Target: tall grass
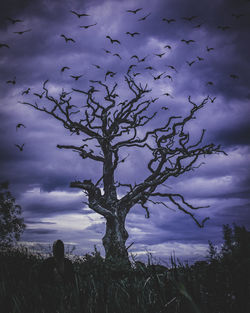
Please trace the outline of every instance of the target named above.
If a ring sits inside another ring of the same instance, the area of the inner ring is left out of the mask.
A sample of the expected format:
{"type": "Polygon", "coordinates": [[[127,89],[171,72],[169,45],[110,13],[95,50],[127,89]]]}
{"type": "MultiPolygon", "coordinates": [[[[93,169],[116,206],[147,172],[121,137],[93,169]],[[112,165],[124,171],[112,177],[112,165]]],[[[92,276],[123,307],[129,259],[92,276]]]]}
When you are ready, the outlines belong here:
{"type": "Polygon", "coordinates": [[[168,267],[153,263],[152,259],[146,264],[141,262],[133,261],[130,267],[104,260],[97,251],[80,257],[74,257],[73,264],[75,272],[74,285],[63,288],[56,285],[41,285],[38,280],[39,269],[44,257],[36,255],[23,248],[15,249],[14,248],[0,252],[0,309],[1,313],[83,313],[215,313],[250,313],[250,259],[248,255],[241,254],[241,259],[236,259],[227,255],[219,254],[215,255],[206,261],[197,262],[193,265],[183,264],[172,258],[168,267]]]}

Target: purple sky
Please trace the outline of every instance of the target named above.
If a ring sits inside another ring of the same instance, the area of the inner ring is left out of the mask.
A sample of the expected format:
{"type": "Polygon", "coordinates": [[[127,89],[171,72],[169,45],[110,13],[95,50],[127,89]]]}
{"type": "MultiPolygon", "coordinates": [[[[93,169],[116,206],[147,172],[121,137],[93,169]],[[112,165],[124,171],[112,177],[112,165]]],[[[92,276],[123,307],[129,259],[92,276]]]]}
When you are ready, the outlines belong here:
{"type": "MultiPolygon", "coordinates": [[[[213,142],[221,145],[228,155],[214,155],[203,160],[205,164],[198,169],[180,177],[166,182],[172,192],[182,193],[192,205],[210,205],[209,209],[203,209],[196,213],[198,218],[210,217],[203,229],[199,229],[189,217],[180,212],[150,204],[151,219],[145,219],[145,212],[140,206],[135,206],[128,217],[126,226],[130,235],[127,244],[134,243],[130,250],[140,258],[148,251],[158,258],[168,259],[173,250],[178,258],[193,260],[206,255],[208,239],[220,244],[222,235],[222,225],[236,223],[250,228],[249,175],[250,137],[250,82],[249,43],[250,21],[250,1],[236,1],[229,0],[213,1],[177,0],[133,1],[25,0],[12,0],[0,3],[0,44],[8,44],[0,47],[0,137],[1,141],[0,164],[1,181],[9,180],[11,190],[22,207],[27,228],[21,241],[48,244],[60,237],[66,244],[74,244],[80,252],[93,251],[93,245],[102,250],[101,238],[104,234],[104,219],[86,207],[83,192],[69,188],[70,181],[88,179],[97,180],[101,175],[100,168],[92,161],[83,161],[76,152],[60,150],[55,145],[79,142],[79,138],[67,132],[60,123],[45,114],[20,103],[24,101],[43,103],[34,93],[42,93],[42,83],[48,78],[48,88],[54,96],[63,90],[69,92],[74,88],[87,90],[91,84],[89,80],[104,80],[106,71],[111,70],[117,73],[113,78],[107,76],[107,84],[118,82],[121,101],[131,96],[126,88],[123,78],[130,64],[137,64],[131,73],[142,73],[135,78],[138,82],[147,83],[152,90],[150,97],[159,97],[151,111],[158,111],[157,117],[147,127],[154,127],[164,123],[170,114],[185,114],[191,107],[187,100],[189,95],[198,105],[208,94],[213,101],[209,100],[204,109],[196,114],[196,119],[189,124],[190,134],[197,140],[202,129],[206,128],[205,143],[213,142]],[[71,10],[90,15],[79,19],[71,10]],[[140,58],[147,57],[144,63],[130,58],[135,54],[140,58]],[[119,40],[121,44],[111,43],[107,35],[119,40]],[[134,15],[125,10],[143,8],[134,15]],[[75,39],[66,43],[61,34],[75,39]],[[22,153],[14,144],[25,144],[22,153]],[[70,75],[83,75],[77,82],[70,75]],[[152,77],[166,72],[158,81],[152,77]],[[23,20],[13,24],[9,18],[23,20]],[[125,32],[140,32],[132,37],[125,32]],[[86,29],[78,27],[98,23],[86,29]],[[15,128],[18,123],[23,123],[26,127],[15,128]],[[71,69],[60,72],[64,65],[71,69]],[[196,41],[187,44],[182,39],[196,41]],[[16,84],[6,83],[15,78],[16,84]],[[21,94],[30,87],[29,94],[21,94]],[[182,17],[193,17],[190,22],[182,17]],[[153,71],[144,68],[152,65],[153,71]],[[30,30],[20,35],[16,32],[30,30]],[[167,91],[172,97],[163,96],[167,91]],[[165,53],[161,58],[155,54],[165,53]],[[147,15],[145,21],[138,20],[147,15]],[[167,18],[176,20],[168,23],[167,18]],[[174,66],[177,72],[167,66],[174,66]],[[169,110],[161,110],[164,105],[169,110]],[[100,70],[93,65],[100,65],[100,70]],[[207,52],[207,48],[215,48],[207,52]]],[[[116,179],[125,182],[140,182],[146,175],[145,167],[148,159],[148,152],[123,150],[126,161],[119,166],[116,179]]],[[[85,98],[77,96],[74,100],[83,107],[85,98]]]]}

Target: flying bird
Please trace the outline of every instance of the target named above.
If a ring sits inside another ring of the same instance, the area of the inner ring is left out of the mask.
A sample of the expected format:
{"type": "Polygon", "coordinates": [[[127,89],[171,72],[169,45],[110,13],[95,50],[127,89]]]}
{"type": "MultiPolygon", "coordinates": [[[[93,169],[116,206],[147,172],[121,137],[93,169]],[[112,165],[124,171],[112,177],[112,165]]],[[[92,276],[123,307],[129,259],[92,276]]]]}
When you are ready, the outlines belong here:
{"type": "Polygon", "coordinates": [[[16,83],[16,78],[15,76],[13,80],[9,80],[5,82],[8,84],[12,84],[15,85],[16,83]]]}
{"type": "Polygon", "coordinates": [[[202,23],[200,24],[198,24],[192,28],[199,28],[204,24],[202,23]]]}
{"type": "Polygon", "coordinates": [[[211,86],[215,84],[211,81],[210,81],[205,84],[207,85],[211,85],[211,86]]]}
{"type": "Polygon", "coordinates": [[[156,80],[160,79],[163,74],[165,74],[165,72],[162,73],[157,76],[154,76],[151,74],[154,79],[155,80],[156,80]]]}
{"type": "Polygon", "coordinates": [[[107,50],[103,48],[103,49],[107,54],[111,54],[111,51],[107,50]]]}
{"type": "Polygon", "coordinates": [[[189,17],[182,17],[182,19],[190,22],[194,19],[198,17],[196,16],[191,16],[189,17]]]}
{"type": "Polygon", "coordinates": [[[121,44],[119,40],[115,39],[113,39],[108,35],[105,37],[108,38],[112,44],[116,42],[116,43],[121,44]]]}
{"type": "Polygon", "coordinates": [[[176,22],[176,20],[172,18],[171,19],[163,18],[162,17],[162,21],[164,21],[168,23],[169,24],[172,22],[176,22]]]}
{"type": "Polygon", "coordinates": [[[171,48],[171,46],[169,45],[165,45],[164,48],[166,48],[170,50],[171,48]]]}
{"type": "Polygon", "coordinates": [[[166,93],[162,94],[165,95],[165,96],[173,98],[174,97],[170,95],[172,94],[166,93]]]}
{"type": "Polygon", "coordinates": [[[168,110],[168,108],[163,106],[163,107],[160,108],[163,110],[168,110]]]}
{"type": "Polygon", "coordinates": [[[75,40],[72,38],[67,37],[63,34],[59,35],[66,40],[64,41],[67,43],[69,41],[71,41],[75,43],[75,40]]]}
{"type": "Polygon", "coordinates": [[[209,52],[213,50],[215,49],[212,47],[210,47],[206,46],[206,50],[209,52]]]}
{"type": "Polygon", "coordinates": [[[83,13],[78,13],[75,11],[71,10],[70,12],[74,14],[79,18],[83,17],[84,16],[90,16],[90,15],[83,13]]]}
{"type": "Polygon", "coordinates": [[[92,27],[98,24],[96,23],[88,25],[79,26],[80,28],[89,29],[87,28],[92,27]]]}
{"type": "Polygon", "coordinates": [[[24,151],[23,150],[25,144],[19,145],[20,144],[15,144],[15,145],[20,151],[24,151]]]}
{"type": "Polygon", "coordinates": [[[23,22],[23,20],[18,19],[14,19],[10,17],[7,17],[7,21],[8,20],[13,24],[20,23],[18,22],[23,22]]]}
{"type": "Polygon", "coordinates": [[[159,99],[159,97],[158,97],[151,99],[152,104],[153,103],[159,99]]]}
{"type": "Polygon", "coordinates": [[[7,47],[5,48],[10,48],[8,44],[4,43],[0,43],[0,48],[7,47]]]}
{"type": "Polygon", "coordinates": [[[195,63],[195,60],[194,60],[190,62],[186,61],[186,62],[189,66],[193,66],[191,65],[195,63]]]}
{"type": "Polygon", "coordinates": [[[28,30],[18,31],[12,32],[20,35],[21,35],[27,32],[29,32],[33,29],[26,29],[28,30]]]}
{"type": "Polygon", "coordinates": [[[176,72],[177,72],[176,68],[172,65],[167,65],[167,67],[168,67],[175,71],[176,72]]]}
{"type": "Polygon", "coordinates": [[[70,75],[70,78],[71,76],[74,80],[75,78],[75,82],[76,81],[84,75],[70,75]]]}
{"type": "Polygon", "coordinates": [[[112,71],[107,71],[105,75],[105,82],[107,77],[108,76],[113,77],[116,73],[112,71]]]}
{"type": "Polygon", "coordinates": [[[172,82],[173,80],[171,75],[168,75],[164,76],[164,78],[169,78],[172,82]]]}
{"type": "Polygon", "coordinates": [[[131,64],[128,69],[127,74],[129,74],[132,68],[137,66],[135,64],[131,64]]]}
{"type": "Polygon", "coordinates": [[[143,62],[146,60],[147,56],[143,57],[142,59],[138,59],[138,63],[143,62]]]}
{"type": "Polygon", "coordinates": [[[132,59],[134,58],[138,60],[139,62],[139,57],[136,55],[134,55],[129,58],[132,59]]]}
{"type": "Polygon", "coordinates": [[[127,10],[125,11],[131,13],[135,14],[141,10],[143,9],[141,8],[139,8],[135,10],[127,10]]]}
{"type": "Polygon", "coordinates": [[[230,74],[229,76],[234,79],[238,79],[239,77],[239,76],[234,74],[230,74]]]}
{"type": "Polygon", "coordinates": [[[129,31],[125,33],[129,35],[132,37],[136,36],[134,35],[138,35],[141,33],[135,32],[131,33],[131,32],[130,33],[129,31]]]}
{"type": "Polygon", "coordinates": [[[161,57],[166,54],[164,51],[164,53],[158,54],[153,54],[159,57],[159,58],[163,58],[161,57]]]}
{"type": "Polygon", "coordinates": [[[187,40],[183,39],[180,41],[187,43],[185,44],[190,44],[191,42],[195,42],[195,40],[187,40]]]}
{"type": "Polygon", "coordinates": [[[27,127],[23,124],[22,123],[18,123],[16,126],[16,131],[21,127],[25,128],[27,127]]]}
{"type": "Polygon", "coordinates": [[[30,88],[27,89],[22,92],[22,95],[26,94],[27,96],[29,94],[30,90],[30,88]]]}
{"type": "Polygon", "coordinates": [[[139,75],[141,75],[141,73],[137,72],[138,73],[133,73],[134,78],[135,77],[139,75]]]}
{"type": "Polygon", "coordinates": [[[64,72],[67,68],[69,71],[70,67],[66,66],[65,66],[61,68],[61,72],[64,72]]]}
{"type": "Polygon", "coordinates": [[[32,94],[40,98],[41,99],[42,98],[44,93],[45,93],[45,91],[40,94],[38,93],[34,93],[32,94]]]}
{"type": "Polygon", "coordinates": [[[199,61],[203,61],[204,59],[204,58],[197,56],[197,58],[199,61]]]}
{"type": "Polygon", "coordinates": [[[91,64],[94,66],[98,69],[102,68],[100,67],[102,66],[95,64],[91,64]]]}
{"type": "Polygon", "coordinates": [[[140,21],[144,21],[147,17],[151,15],[151,13],[150,13],[145,16],[137,20],[140,21]]]}
{"type": "Polygon", "coordinates": [[[155,70],[152,66],[149,66],[145,67],[145,69],[151,70],[155,70]]]}
{"type": "Polygon", "coordinates": [[[209,96],[209,99],[211,100],[211,104],[212,103],[215,101],[216,97],[212,98],[209,96]]]}
{"type": "Polygon", "coordinates": [[[123,58],[119,55],[121,54],[116,53],[114,54],[112,55],[114,56],[116,56],[121,59],[123,58]]]}

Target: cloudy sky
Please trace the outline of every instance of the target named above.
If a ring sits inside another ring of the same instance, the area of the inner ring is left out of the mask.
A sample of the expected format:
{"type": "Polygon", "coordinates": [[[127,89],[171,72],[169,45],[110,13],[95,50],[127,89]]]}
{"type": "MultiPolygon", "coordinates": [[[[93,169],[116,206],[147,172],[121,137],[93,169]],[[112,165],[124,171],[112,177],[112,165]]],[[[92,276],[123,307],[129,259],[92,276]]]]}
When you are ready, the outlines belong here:
{"type": "MultiPolygon", "coordinates": [[[[42,106],[49,105],[44,98],[42,86],[44,81],[49,79],[47,86],[54,97],[63,91],[71,92],[72,88],[88,90],[92,84],[89,80],[104,80],[108,70],[116,73],[113,77],[107,76],[106,81],[110,86],[116,82],[119,86],[119,102],[131,96],[123,80],[130,64],[136,65],[131,72],[137,82],[146,83],[152,91],[148,98],[158,98],[150,110],[159,112],[149,126],[153,128],[164,123],[170,115],[184,115],[191,107],[188,96],[197,104],[209,95],[206,106],[196,114],[196,119],[190,122],[189,129],[192,138],[197,139],[203,128],[207,130],[203,142],[219,144],[227,154],[215,154],[201,161],[205,163],[194,171],[166,182],[172,193],[180,193],[195,206],[211,206],[196,213],[199,220],[207,216],[211,217],[202,229],[198,228],[192,219],[178,210],[158,205],[150,205],[151,219],[145,219],[145,212],[140,206],[135,206],[128,217],[126,225],[130,236],[126,244],[134,243],[129,251],[141,258],[147,251],[157,258],[167,260],[172,253],[184,260],[198,259],[206,255],[208,239],[219,245],[222,237],[222,225],[235,223],[250,228],[249,175],[250,137],[250,82],[249,43],[250,21],[250,2],[245,0],[232,1],[186,0],[125,1],[83,0],[11,0],[0,3],[0,138],[1,142],[0,163],[1,181],[9,180],[11,191],[22,208],[27,228],[22,237],[22,242],[30,243],[49,244],[60,237],[66,244],[73,244],[83,253],[92,251],[95,244],[103,253],[101,240],[105,230],[104,219],[86,207],[84,194],[79,190],[68,187],[71,181],[89,179],[96,181],[102,176],[100,167],[92,161],[82,160],[78,154],[69,150],[58,149],[56,144],[67,144],[79,142],[79,138],[67,131],[59,121],[21,102],[37,103],[42,106]],[[138,62],[132,55],[137,55],[140,60],[146,57],[145,62],[138,62]],[[107,35],[121,42],[112,44],[107,35]],[[70,11],[89,15],[79,17],[70,11]],[[74,40],[66,41],[62,34],[74,40]],[[83,75],[77,80],[71,76],[83,75]],[[126,32],[137,33],[133,37],[126,32]],[[140,9],[135,13],[126,11],[140,9]],[[160,79],[153,79],[162,73],[160,79]],[[19,123],[25,126],[16,127],[19,123]]],[[[116,180],[128,183],[140,182],[146,177],[147,151],[124,151],[125,162],[118,167],[116,180]]],[[[75,105],[85,111],[86,97],[75,97],[75,105]]]]}

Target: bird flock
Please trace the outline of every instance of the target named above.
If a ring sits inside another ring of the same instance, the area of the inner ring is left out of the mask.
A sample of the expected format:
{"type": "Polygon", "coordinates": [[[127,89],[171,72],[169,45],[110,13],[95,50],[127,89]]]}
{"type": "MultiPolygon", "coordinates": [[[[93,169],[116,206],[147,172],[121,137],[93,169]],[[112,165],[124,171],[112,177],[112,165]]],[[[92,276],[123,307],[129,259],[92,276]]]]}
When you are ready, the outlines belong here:
{"type": "MultiPolygon", "coordinates": [[[[149,73],[149,77],[151,77],[152,81],[165,80],[172,83],[179,71],[174,64],[166,64],[167,56],[174,50],[171,44],[165,44],[162,51],[148,55],[142,56],[135,54],[131,55],[127,61],[133,63],[128,66],[126,73],[135,79],[138,76],[145,75],[145,70],[149,73]],[[162,70],[160,71],[149,63],[151,58],[157,58],[162,61],[161,69],[166,67],[166,71],[162,70]],[[144,65],[143,69],[138,70],[138,65],[144,65]]],[[[180,17],[179,19],[170,17],[162,17],[159,23],[166,23],[167,27],[171,27],[181,20],[190,24],[191,29],[202,29],[205,24],[198,15],[180,17]]],[[[124,58],[118,51],[115,51],[116,47],[124,45],[122,38],[115,38],[110,34],[106,35],[107,42],[114,50],[110,48],[101,48],[105,53],[119,59],[121,63],[124,58]]],[[[135,17],[135,22],[149,23],[152,16],[152,12],[144,12],[144,8],[137,8],[135,9],[128,9],[123,13],[129,14],[135,17]]],[[[21,36],[25,36],[32,32],[32,28],[20,28],[24,21],[25,20],[9,17],[5,19],[12,25],[20,27],[12,33],[21,36]]],[[[196,56],[191,60],[185,60],[188,68],[193,67],[195,63],[202,63],[206,61],[206,54],[212,54],[216,48],[206,45],[203,49],[204,55],[200,56],[196,56]]],[[[97,70],[104,70],[104,81],[114,77],[118,73],[110,69],[105,69],[99,64],[91,64],[97,70]]],[[[41,92],[32,92],[30,86],[21,92],[21,96],[25,97],[31,93],[37,98],[42,99],[44,95],[45,91],[41,92]]],[[[142,33],[138,31],[128,31],[123,34],[134,40],[135,47],[137,44],[137,38],[141,37],[142,33]]],[[[74,44],[78,41],[70,35],[63,34],[58,35],[64,40],[66,45],[74,44]]],[[[86,17],[91,18],[91,15],[70,10],[68,14],[73,14],[78,20],[82,21],[86,17]]],[[[182,38],[178,41],[185,46],[191,46],[197,44],[196,40],[188,38],[182,38]]],[[[81,29],[98,28],[99,22],[93,21],[93,23],[77,26],[81,29]]],[[[69,76],[75,82],[79,81],[84,75],[81,73],[70,73],[69,76]]],[[[219,25],[215,27],[220,31],[225,32],[230,30],[234,26],[224,25],[219,25]]],[[[6,80],[6,84],[14,86],[17,84],[17,77],[15,76],[6,80]]],[[[231,13],[231,19],[238,20],[246,16],[241,13],[231,13]]],[[[5,42],[0,42],[0,49],[11,49],[11,45],[5,42]]],[[[71,66],[65,65],[59,70],[63,74],[71,70],[71,66]]],[[[16,128],[16,132],[27,127],[22,123],[17,123],[16,128]]],[[[24,149],[24,143],[20,144],[14,144],[21,153],[24,149]]],[[[239,74],[231,73],[227,75],[232,79],[239,79],[239,74]]],[[[203,84],[206,86],[214,86],[214,81],[208,81],[203,84]]],[[[171,98],[175,97],[168,92],[165,92],[161,95],[171,98]]],[[[215,101],[216,97],[209,97],[212,103],[215,101]]],[[[158,101],[159,97],[152,99],[152,102],[158,101]]],[[[165,106],[161,109],[168,110],[165,106]]],[[[73,88],[71,90],[77,90],[73,88]]]]}

